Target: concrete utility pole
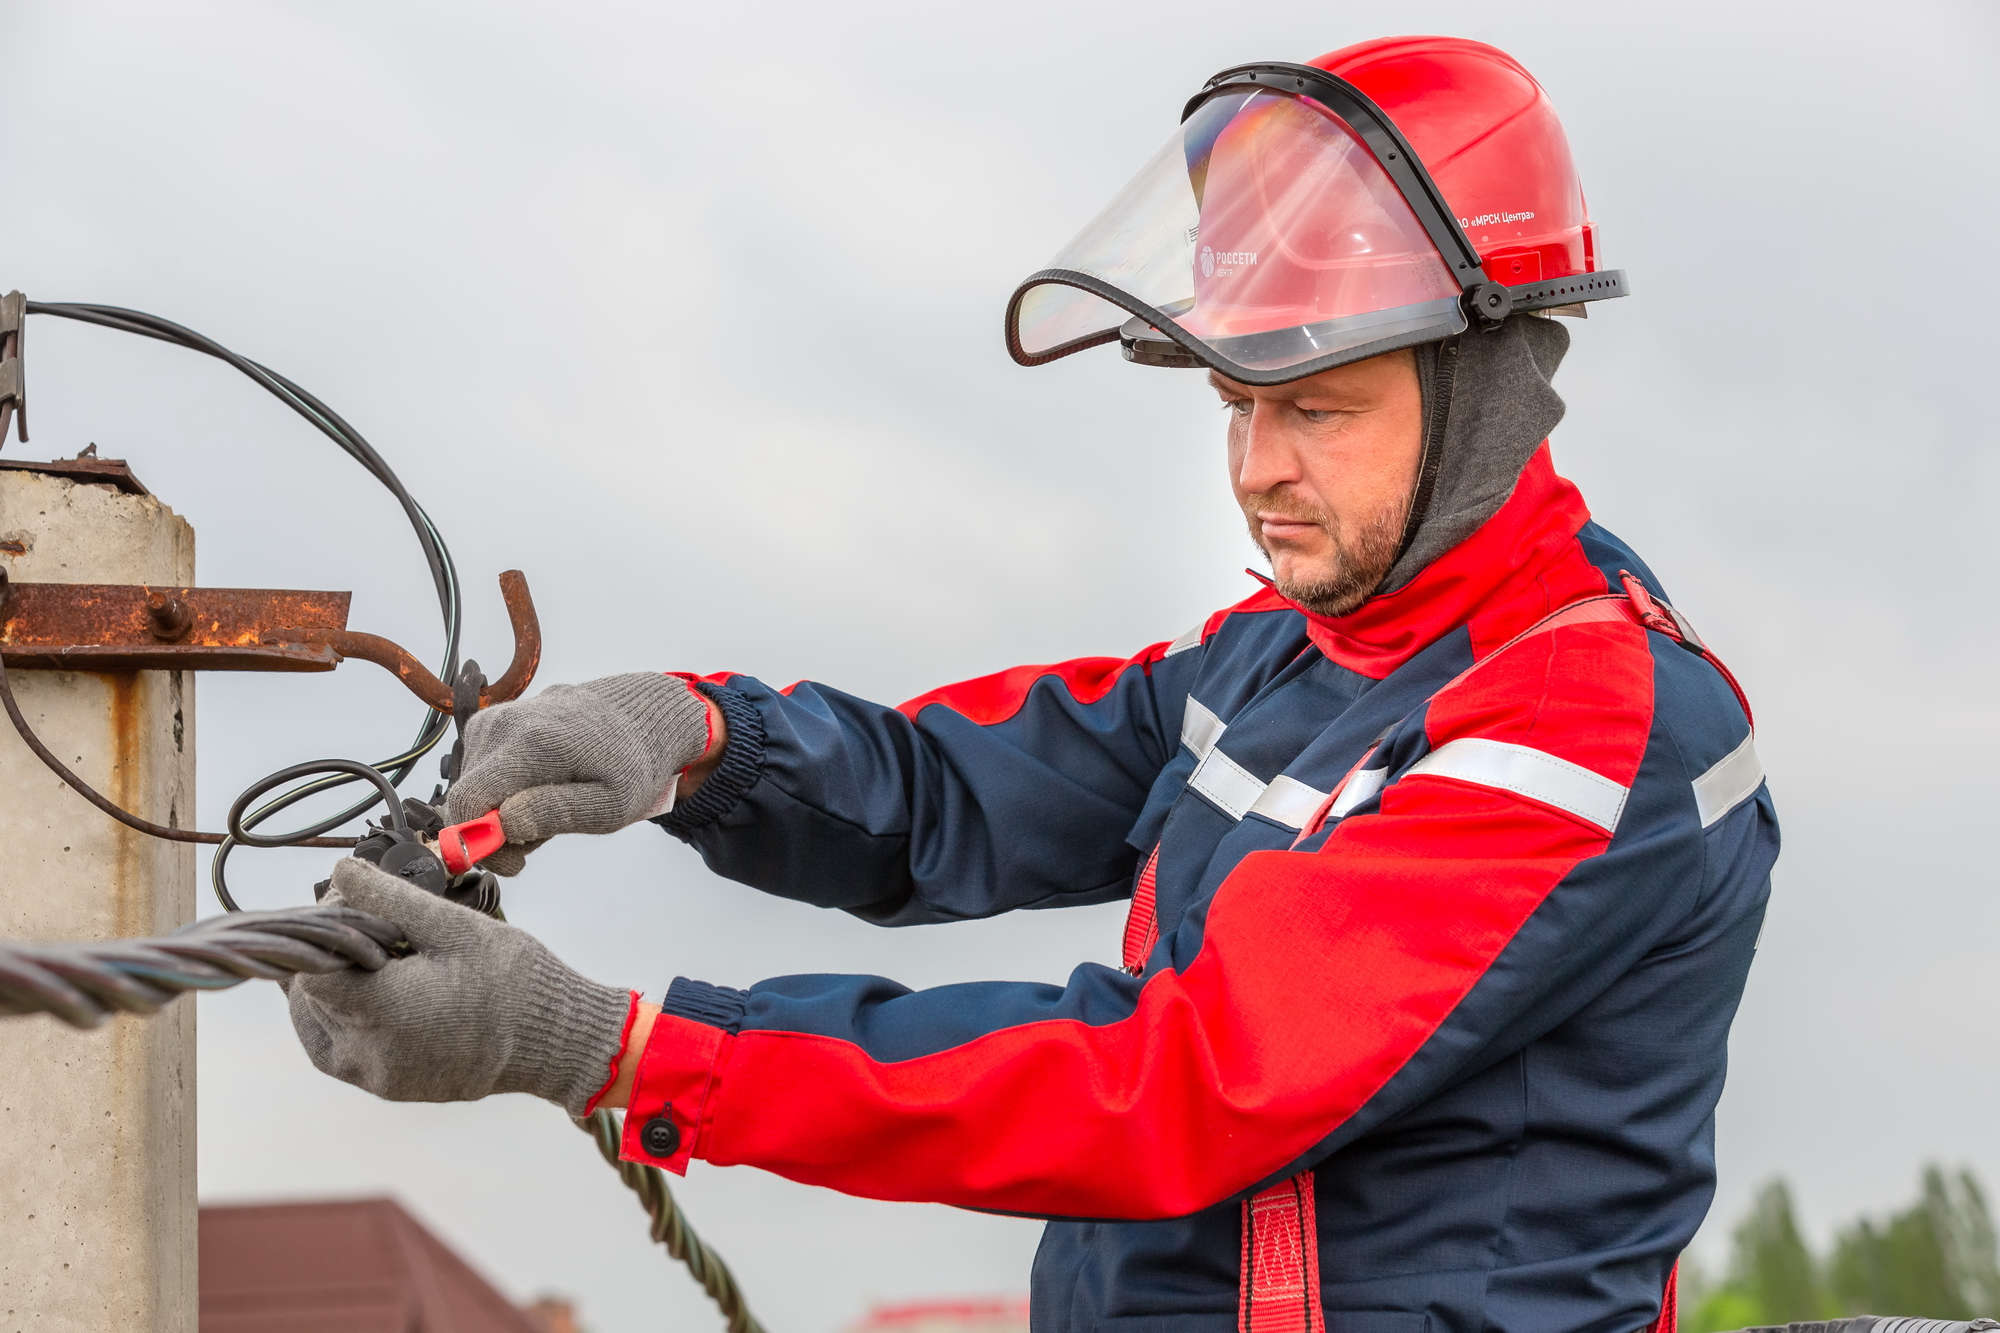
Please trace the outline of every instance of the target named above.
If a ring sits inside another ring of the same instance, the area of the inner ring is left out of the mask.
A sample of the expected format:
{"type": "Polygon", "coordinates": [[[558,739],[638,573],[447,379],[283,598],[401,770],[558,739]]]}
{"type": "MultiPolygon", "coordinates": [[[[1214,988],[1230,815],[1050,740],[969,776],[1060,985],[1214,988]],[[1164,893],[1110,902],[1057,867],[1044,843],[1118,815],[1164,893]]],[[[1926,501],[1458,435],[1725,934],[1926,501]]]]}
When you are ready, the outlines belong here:
{"type": "MultiPolygon", "coordinates": [[[[95,1032],[78,1032],[45,1016],[0,1022],[0,1333],[196,1333],[195,1008],[186,998],[152,1018],[115,1017],[95,1032]]],[[[0,937],[33,940],[88,940],[163,934],[193,919],[195,906],[195,849],[129,831],[86,803],[43,766],[0,717],[0,937]]],[[[104,674],[16,670],[12,685],[31,726],[81,777],[129,810],[163,824],[194,827],[194,678],[177,671],[104,674]]],[[[0,562],[19,581],[184,585],[194,582],[193,528],[154,497],[31,471],[0,471],[0,562]]]]}

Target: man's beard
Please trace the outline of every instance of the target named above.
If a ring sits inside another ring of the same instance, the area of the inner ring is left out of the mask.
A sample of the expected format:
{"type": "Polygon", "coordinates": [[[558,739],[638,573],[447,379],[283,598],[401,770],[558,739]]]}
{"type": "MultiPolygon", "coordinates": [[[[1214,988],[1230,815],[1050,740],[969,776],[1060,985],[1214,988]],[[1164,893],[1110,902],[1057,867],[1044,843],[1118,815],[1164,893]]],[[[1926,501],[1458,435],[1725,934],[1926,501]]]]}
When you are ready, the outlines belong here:
{"type": "Polygon", "coordinates": [[[1303,503],[1287,491],[1276,491],[1244,497],[1243,507],[1253,542],[1270,560],[1270,553],[1262,544],[1257,511],[1261,510],[1316,524],[1329,535],[1333,548],[1333,569],[1328,577],[1300,584],[1277,578],[1276,589],[1291,601],[1315,613],[1335,618],[1355,610],[1380,586],[1398,555],[1408,508],[1407,496],[1387,504],[1355,531],[1346,530],[1330,516],[1303,503]]]}

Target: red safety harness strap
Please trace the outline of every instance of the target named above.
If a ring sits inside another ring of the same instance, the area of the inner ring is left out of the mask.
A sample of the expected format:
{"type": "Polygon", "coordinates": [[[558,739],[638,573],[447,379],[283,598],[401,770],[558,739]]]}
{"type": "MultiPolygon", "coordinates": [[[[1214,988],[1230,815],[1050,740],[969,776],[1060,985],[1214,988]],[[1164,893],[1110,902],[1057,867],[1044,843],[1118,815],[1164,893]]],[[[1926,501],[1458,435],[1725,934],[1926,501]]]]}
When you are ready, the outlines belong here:
{"type": "Polygon", "coordinates": [[[1746,695],[1732,673],[1718,657],[1707,649],[1685,617],[1671,607],[1656,603],[1638,579],[1628,571],[1620,570],[1620,578],[1638,621],[1645,628],[1666,634],[1685,648],[1704,658],[1724,679],[1735,695],[1753,731],[1755,718],[1746,695]]]}
{"type": "Polygon", "coordinates": [[[1241,1272],[1238,1333],[1326,1333],[1321,1300],[1313,1173],[1308,1170],[1262,1192],[1242,1204],[1241,1272]]]}
{"type": "Polygon", "coordinates": [[[1669,1274],[1664,1290],[1660,1312],[1655,1322],[1650,1326],[1649,1333],[1678,1333],[1677,1289],[1678,1262],[1677,1260],[1669,1274]]]}
{"type": "Polygon", "coordinates": [[[1122,962],[1124,970],[1134,976],[1142,974],[1147,959],[1158,940],[1158,922],[1155,888],[1159,848],[1157,843],[1137,879],[1129,911],[1122,944],[1122,962]]]}

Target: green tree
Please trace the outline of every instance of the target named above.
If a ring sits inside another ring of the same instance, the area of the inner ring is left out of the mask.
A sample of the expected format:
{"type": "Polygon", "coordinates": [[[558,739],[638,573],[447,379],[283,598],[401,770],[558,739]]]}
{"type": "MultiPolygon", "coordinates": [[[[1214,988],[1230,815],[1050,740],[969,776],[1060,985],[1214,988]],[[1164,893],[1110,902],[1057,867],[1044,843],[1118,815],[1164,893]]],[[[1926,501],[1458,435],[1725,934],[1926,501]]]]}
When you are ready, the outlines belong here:
{"type": "Polygon", "coordinates": [[[1827,1318],[1834,1311],[1816,1261],[1798,1228],[1789,1188],[1782,1179],[1773,1179],[1758,1190],[1749,1213],[1733,1232],[1732,1257],[1727,1276],[1719,1286],[1704,1291],[1697,1272],[1691,1286],[1686,1333],[1718,1333],[1723,1330],[1827,1318]]]}
{"type": "Polygon", "coordinates": [[[1680,1305],[1679,1333],[1716,1333],[1745,1328],[1760,1322],[1761,1308],[1748,1292],[1726,1281],[1718,1282],[1700,1263],[1696,1255],[1691,1252],[1682,1256],[1679,1269],[1680,1305]]]}
{"type": "MultiPolygon", "coordinates": [[[[1951,1201],[1944,1230],[1948,1273],[1976,1317],[1992,1317],[2000,1312],[2000,1243],[1981,1187],[1970,1170],[1962,1169],[1958,1174],[1956,1195],[1948,1195],[1951,1201]]],[[[1933,1167],[1926,1180],[1926,1192],[1929,1197],[1929,1175],[1937,1170],[1933,1167]]]]}
{"type": "Polygon", "coordinates": [[[1934,1164],[1923,1171],[1920,1197],[1912,1206],[1882,1219],[1861,1218],[1837,1232],[1833,1255],[1822,1265],[1799,1232],[1789,1188],[1781,1178],[1766,1183],[1733,1233],[1731,1262],[1721,1283],[1711,1282],[1691,1255],[1684,1260],[1682,1333],[1714,1333],[1847,1315],[1869,1314],[1963,1320],[2000,1314],[2000,1245],[1982,1188],[1969,1169],[1950,1175],[1934,1164]]]}
{"type": "Polygon", "coordinates": [[[1943,1319],[1970,1319],[2000,1310],[2000,1261],[1996,1261],[1995,1232],[1982,1190],[1970,1172],[1961,1170],[1953,1180],[1934,1164],[1924,1170],[1921,1198],[1911,1207],[1880,1221],[1863,1219],[1839,1232],[1830,1269],[1830,1285],[1843,1312],[1909,1315],[1943,1319]]]}

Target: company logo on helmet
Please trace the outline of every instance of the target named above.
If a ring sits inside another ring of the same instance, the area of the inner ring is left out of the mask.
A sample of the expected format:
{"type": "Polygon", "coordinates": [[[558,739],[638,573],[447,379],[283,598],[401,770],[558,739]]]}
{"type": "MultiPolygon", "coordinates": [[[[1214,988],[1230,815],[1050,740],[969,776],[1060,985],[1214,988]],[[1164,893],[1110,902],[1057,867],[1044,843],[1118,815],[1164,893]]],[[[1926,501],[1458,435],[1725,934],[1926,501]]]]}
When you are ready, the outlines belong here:
{"type": "Polygon", "coordinates": [[[1200,252],[1200,265],[1203,278],[1214,277],[1218,266],[1222,266],[1226,277],[1232,268],[1256,265],[1259,251],[1227,251],[1219,253],[1205,245],[1200,252]]]}
{"type": "Polygon", "coordinates": [[[1458,218],[1459,225],[1464,228],[1502,224],[1530,220],[1536,216],[1532,210],[1522,212],[1502,212],[1482,214],[1472,218],[1458,218]]]}

